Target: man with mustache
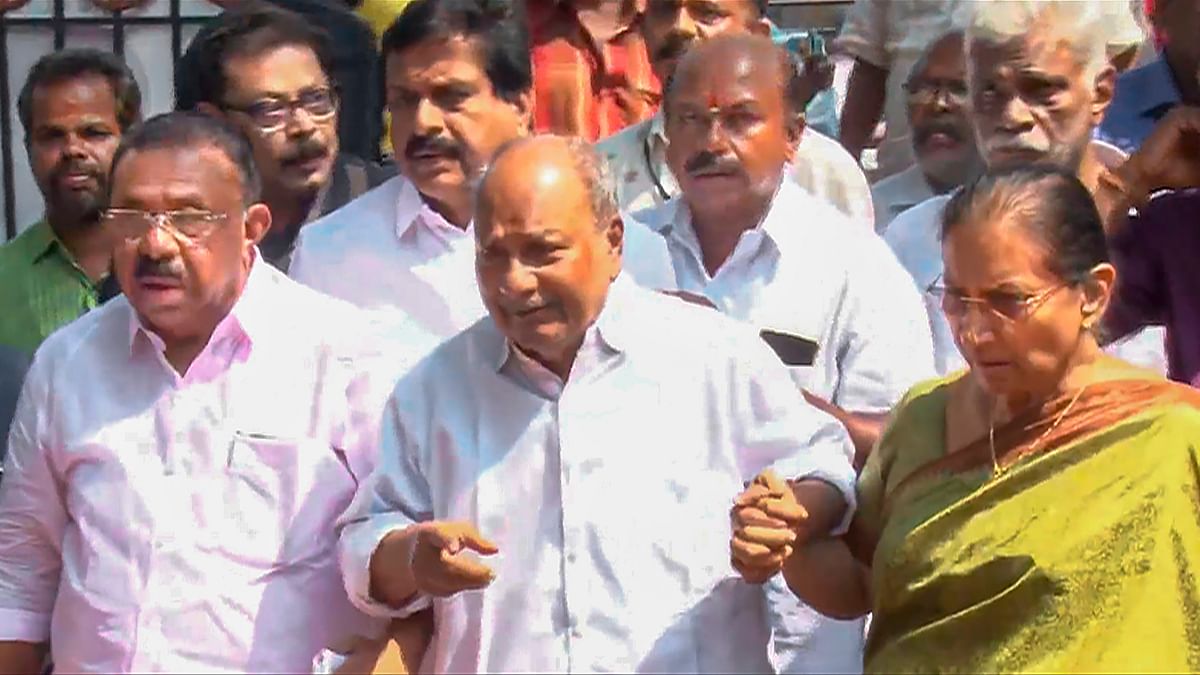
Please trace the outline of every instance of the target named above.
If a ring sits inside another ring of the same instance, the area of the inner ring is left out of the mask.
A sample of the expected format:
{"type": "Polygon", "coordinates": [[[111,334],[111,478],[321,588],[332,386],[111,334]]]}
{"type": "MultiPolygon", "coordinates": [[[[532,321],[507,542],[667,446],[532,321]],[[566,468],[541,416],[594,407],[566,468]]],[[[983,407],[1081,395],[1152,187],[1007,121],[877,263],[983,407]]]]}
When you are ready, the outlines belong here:
{"type": "MultiPolygon", "coordinates": [[[[50,337],[35,354],[13,423],[0,498],[0,672],[37,673],[48,648],[57,672],[309,672],[320,651],[382,628],[351,606],[341,582],[333,541],[335,521],[374,466],[378,415],[382,405],[368,376],[385,363],[374,359],[358,310],[305,288],[263,262],[256,246],[271,225],[250,146],[238,131],[218,118],[197,113],[172,113],[150,119],[130,133],[114,155],[109,208],[104,211],[104,227],[115,238],[114,271],[124,294],[50,337]]],[[[404,360],[409,351],[385,350],[404,360]]]]}
{"type": "Polygon", "coordinates": [[[437,619],[421,672],[669,672],[673,673],[770,672],[770,631],[762,588],[742,581],[729,561],[730,507],[745,482],[768,465],[781,471],[807,512],[783,539],[795,543],[840,529],[854,500],[848,441],[834,420],[802,402],[777,359],[750,329],[707,309],[637,287],[622,270],[623,225],[599,156],[581,139],[537,137],[513,142],[497,153],[481,184],[476,208],[477,274],[488,316],[444,343],[398,383],[386,408],[380,468],[358,494],[343,520],[339,546],[347,590],[361,609],[384,616],[405,616],[433,604],[437,619]]]}
{"type": "MultiPolygon", "coordinates": [[[[860,466],[879,434],[883,417],[910,387],[932,374],[931,343],[918,292],[894,256],[871,229],[853,226],[845,215],[788,180],[786,172],[800,131],[791,91],[798,77],[786,53],[762,36],[718,36],[692,47],[680,60],[664,99],[667,159],[682,188],[681,195],[663,205],[632,215],[666,238],[677,288],[706,298],[722,312],[752,325],[775,350],[792,379],[792,397],[801,394],[840,420],[851,433],[860,466]]],[[[777,613],[775,651],[781,672],[849,672],[861,669],[862,623],[825,620],[801,605],[776,580],[772,605],[777,613]]]]}
{"type": "MultiPolygon", "coordinates": [[[[530,123],[532,75],[525,26],[508,0],[413,0],[382,37],[387,105],[391,113],[391,134],[401,175],[304,230],[290,274],[297,280],[385,317],[409,317],[433,335],[448,337],[473,324],[484,313],[474,275],[475,244],[471,229],[472,185],[499,145],[527,133],[530,123]]],[[[630,251],[659,251],[662,245],[641,228],[630,237],[630,251]]],[[[640,256],[635,253],[626,259],[636,266],[640,256]]]]}
{"type": "Polygon", "coordinates": [[[29,354],[53,331],[92,309],[114,293],[109,277],[112,241],[99,222],[108,181],[111,158],[123,133],[141,117],[141,96],[136,82],[126,66],[111,54],[93,50],[68,50],[45,55],[33,66],[18,98],[18,113],[25,132],[25,145],[33,173],[45,204],[45,217],[0,249],[0,344],[29,354]]]}
{"type": "MultiPolygon", "coordinates": [[[[718,35],[751,33],[769,36],[770,27],[766,19],[768,0],[650,0],[642,20],[642,31],[655,73],[663,84],[668,81],[680,56],[691,46],[718,35]]],[[[661,109],[658,114],[599,143],[598,147],[612,165],[619,202],[624,210],[633,211],[664,203],[679,194],[679,182],[666,161],[667,140],[661,109]]],[[[808,192],[829,203],[869,229],[874,222],[869,186],[857,162],[834,141],[804,126],[800,114],[801,134],[789,141],[795,145],[790,170],[793,180],[808,192]]],[[[801,112],[807,100],[797,106],[801,112]]]]}
{"type": "Polygon", "coordinates": [[[882,233],[893,219],[902,212],[936,195],[944,194],[960,186],[979,171],[982,163],[971,129],[966,107],[967,97],[963,32],[951,31],[938,38],[919,57],[904,85],[916,164],[873,185],[872,194],[876,218],[876,231],[882,233]]]}
{"type": "Polygon", "coordinates": [[[180,64],[179,77],[188,80],[188,99],[179,104],[226,118],[249,138],[263,177],[263,198],[273,212],[273,226],[260,246],[265,261],[287,272],[298,232],[308,223],[335,210],[388,179],[393,173],[338,150],[339,97],[331,76],[328,36],[292,11],[255,1],[233,7],[204,29],[191,44],[180,64]]]}
{"type": "MultiPolygon", "coordinates": [[[[1105,165],[1091,140],[1095,126],[1100,122],[1113,95],[1115,72],[1106,55],[1109,13],[1103,0],[1043,0],[1039,2],[978,2],[966,32],[968,91],[972,105],[971,123],[984,160],[990,168],[1015,163],[1050,163],[1073,171],[1095,196],[1105,165]]],[[[928,289],[940,278],[943,266],[939,236],[941,216],[949,194],[930,199],[896,217],[883,236],[921,289],[928,289]]],[[[935,362],[939,373],[945,374],[965,366],[941,307],[926,293],[926,309],[934,338],[935,362]]],[[[1163,369],[1162,332],[1155,329],[1128,343],[1109,347],[1126,359],[1157,369],[1163,369]]]]}

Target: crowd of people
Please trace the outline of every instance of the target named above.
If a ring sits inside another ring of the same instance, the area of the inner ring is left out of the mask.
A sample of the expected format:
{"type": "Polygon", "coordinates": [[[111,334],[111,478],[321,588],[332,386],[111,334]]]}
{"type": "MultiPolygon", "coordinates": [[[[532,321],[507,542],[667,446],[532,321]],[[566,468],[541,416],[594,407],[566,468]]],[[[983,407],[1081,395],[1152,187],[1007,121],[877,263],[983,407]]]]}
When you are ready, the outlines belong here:
{"type": "Polygon", "coordinates": [[[591,1],[410,0],[378,36],[391,162],[352,151],[359,103],[339,86],[327,31],[286,4],[244,0],[201,29],[179,63],[178,111],[143,118],[139,84],[113,53],[71,48],[40,58],[22,87],[17,110],[46,215],[0,249],[0,428],[8,432],[0,493],[0,672],[1107,672],[1200,670],[1200,284],[1189,255],[1200,250],[1200,42],[1200,0],[1156,0],[1148,16],[1163,48],[1134,59],[1135,38],[1105,0],[1016,0],[954,3],[856,2],[840,42],[856,60],[839,140],[806,126],[815,65],[773,42],[766,0],[591,1]],[[884,113],[890,127],[873,185],[859,164],[868,129],[884,113]]]}

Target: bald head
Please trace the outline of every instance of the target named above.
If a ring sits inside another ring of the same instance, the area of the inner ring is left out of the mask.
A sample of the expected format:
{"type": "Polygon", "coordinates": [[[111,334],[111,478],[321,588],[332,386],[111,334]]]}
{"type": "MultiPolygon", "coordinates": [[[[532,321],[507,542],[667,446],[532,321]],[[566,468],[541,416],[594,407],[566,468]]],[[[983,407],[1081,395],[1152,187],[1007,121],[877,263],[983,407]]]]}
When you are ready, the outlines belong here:
{"type": "Polygon", "coordinates": [[[755,34],[720,35],[697,44],[684,54],[667,86],[665,101],[669,109],[673,93],[682,88],[694,86],[697,82],[711,78],[751,80],[772,84],[779,92],[790,115],[797,115],[803,112],[803,84],[799,70],[790,54],[767,37],[755,34]]]}
{"type": "Polygon", "coordinates": [[[584,335],[603,307],[609,285],[620,272],[623,230],[600,158],[584,141],[553,136],[539,136],[512,141],[498,150],[479,187],[474,224],[477,243],[476,269],[483,301],[499,330],[524,352],[565,379],[584,335]]]}

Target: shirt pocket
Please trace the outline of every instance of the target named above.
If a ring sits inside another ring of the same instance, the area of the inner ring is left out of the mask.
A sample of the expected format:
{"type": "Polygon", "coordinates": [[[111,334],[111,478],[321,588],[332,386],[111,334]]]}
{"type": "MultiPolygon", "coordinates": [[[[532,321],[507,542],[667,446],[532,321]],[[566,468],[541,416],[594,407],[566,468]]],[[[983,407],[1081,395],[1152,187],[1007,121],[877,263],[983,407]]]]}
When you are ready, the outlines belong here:
{"type": "Polygon", "coordinates": [[[327,442],[309,438],[281,438],[236,432],[231,440],[223,497],[226,513],[223,546],[234,558],[252,566],[272,568],[327,554],[333,554],[335,520],[348,505],[355,488],[354,481],[344,461],[327,442]]]}

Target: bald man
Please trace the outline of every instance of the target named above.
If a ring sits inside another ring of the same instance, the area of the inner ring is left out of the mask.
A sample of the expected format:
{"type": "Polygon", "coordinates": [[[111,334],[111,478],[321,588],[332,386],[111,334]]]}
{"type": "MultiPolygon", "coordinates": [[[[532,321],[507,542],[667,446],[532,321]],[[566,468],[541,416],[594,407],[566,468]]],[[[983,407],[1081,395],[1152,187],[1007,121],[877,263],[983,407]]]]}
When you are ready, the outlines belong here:
{"type": "MultiPolygon", "coordinates": [[[[729,508],[745,483],[766,467],[787,478],[808,516],[792,523],[795,541],[840,532],[852,511],[854,477],[847,434],[832,418],[807,405],[789,383],[783,366],[752,330],[714,311],[632,285],[622,272],[623,226],[595,153],[585,144],[553,136],[514,141],[497,154],[480,187],[475,214],[476,268],[487,316],[441,346],[398,384],[387,407],[380,471],[362,487],[342,524],[340,546],[346,585],[359,608],[382,617],[404,617],[433,604],[438,621],[421,672],[769,672],[770,631],[763,588],[742,580],[731,564],[729,508]]],[[[756,579],[774,575],[783,561],[766,556],[755,569],[756,579]]]]}

